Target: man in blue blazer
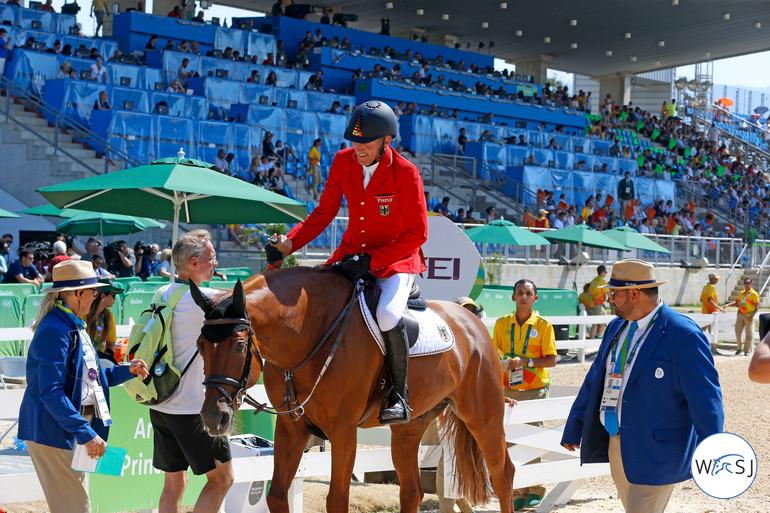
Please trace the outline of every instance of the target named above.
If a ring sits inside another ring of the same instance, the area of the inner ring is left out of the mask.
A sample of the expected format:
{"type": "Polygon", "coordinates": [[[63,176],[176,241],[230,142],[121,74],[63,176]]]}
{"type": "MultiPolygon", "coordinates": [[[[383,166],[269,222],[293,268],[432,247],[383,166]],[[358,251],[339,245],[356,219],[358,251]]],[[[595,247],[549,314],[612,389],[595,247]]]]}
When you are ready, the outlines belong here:
{"type": "Polygon", "coordinates": [[[610,463],[612,477],[627,513],[652,513],[664,511],[676,483],[691,478],[690,466],[693,453],[699,442],[711,435],[722,431],[724,416],[721,391],[708,340],[694,321],[666,306],[658,296],[658,286],[664,283],[655,279],[653,265],[639,260],[625,260],[615,263],[607,288],[618,317],[609,324],[594,362],[570,411],[561,442],[569,450],[581,449],[581,463],[610,463]]]}

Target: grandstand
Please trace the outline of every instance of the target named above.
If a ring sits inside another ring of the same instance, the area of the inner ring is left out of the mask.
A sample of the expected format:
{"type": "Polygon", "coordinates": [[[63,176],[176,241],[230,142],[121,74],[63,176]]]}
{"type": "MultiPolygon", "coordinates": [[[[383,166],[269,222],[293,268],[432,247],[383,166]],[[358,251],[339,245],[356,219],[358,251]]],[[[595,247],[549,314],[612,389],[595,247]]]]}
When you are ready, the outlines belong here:
{"type": "MultiPolygon", "coordinates": [[[[592,114],[585,112],[586,98],[544,89],[537,76],[495,71],[493,56],[450,47],[280,16],[233,19],[232,28],[131,11],[114,15],[111,37],[95,39],[78,36],[74,16],[0,5],[0,21],[5,21],[14,42],[35,38],[35,46],[16,49],[3,74],[13,97],[29,110],[36,110],[51,125],[67,132],[73,143],[83,145],[104,163],[104,170],[136,165],[173,154],[182,146],[190,157],[212,161],[220,149],[234,153],[234,167],[245,177],[268,131],[294,150],[295,157],[286,159],[287,194],[307,200],[302,189],[307,152],[315,138],[323,139],[321,167],[325,177],[334,153],[345,142],[341,137],[347,118],[341,111],[374,97],[394,105],[404,102],[397,145],[420,167],[433,201],[448,194],[454,204],[480,212],[493,205],[502,215],[523,224],[526,214],[543,206],[537,191],[555,191],[568,205],[581,207],[587,198],[602,192],[613,194],[626,171],[634,175],[642,214],[663,199],[712,221],[700,233],[717,232],[717,223],[734,226],[733,236],[746,230],[735,214],[758,218],[760,208],[741,210],[739,204],[710,193],[704,197],[691,180],[701,172],[717,175],[722,161],[707,162],[707,150],[664,128],[655,117],[618,104],[608,111],[596,104],[592,114]],[[106,84],[90,81],[91,50],[106,59],[106,84]],[[186,94],[167,91],[186,57],[189,61],[186,94]],[[107,91],[110,109],[96,111],[93,107],[101,91],[107,91]],[[300,43],[320,29],[324,38],[305,51],[300,43]],[[48,53],[55,40],[70,48],[71,55],[48,53]],[[184,41],[197,41],[198,53],[185,52],[184,41]],[[66,60],[74,71],[74,78],[59,73],[66,60]],[[619,140],[624,152],[612,153],[613,139],[619,140]],[[323,85],[310,81],[318,70],[322,71],[323,85]],[[467,137],[464,152],[458,141],[461,128],[467,137]],[[263,63],[268,54],[275,55],[278,66],[263,63]],[[146,46],[153,35],[158,36],[153,50],[146,46]]],[[[753,130],[735,131],[733,123],[723,128],[763,150],[766,146],[753,130]]],[[[312,246],[328,249],[344,227],[344,223],[329,229],[312,246]]],[[[683,120],[703,122],[684,107],[679,107],[683,120]]],[[[667,234],[668,219],[662,219],[658,233],[667,234]]],[[[619,213],[619,199],[612,197],[609,206],[619,213]]],[[[93,165],[83,165],[88,172],[102,172],[93,165]]],[[[756,223],[766,231],[767,222],[756,223]]],[[[28,191],[22,200],[35,196],[28,191]]]]}

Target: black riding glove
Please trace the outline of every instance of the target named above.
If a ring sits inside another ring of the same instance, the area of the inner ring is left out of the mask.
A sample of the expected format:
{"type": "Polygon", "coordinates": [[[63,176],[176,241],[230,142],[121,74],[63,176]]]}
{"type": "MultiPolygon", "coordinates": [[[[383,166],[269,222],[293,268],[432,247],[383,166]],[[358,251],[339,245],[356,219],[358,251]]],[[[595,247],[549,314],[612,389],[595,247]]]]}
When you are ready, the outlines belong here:
{"type": "Polygon", "coordinates": [[[272,264],[272,263],[280,261],[284,259],[282,252],[276,247],[269,243],[264,246],[265,250],[266,260],[268,264],[272,264]]]}
{"type": "Polygon", "coordinates": [[[345,255],[341,261],[335,266],[344,276],[354,283],[368,274],[370,270],[371,256],[365,253],[361,253],[357,255],[345,255]]]}

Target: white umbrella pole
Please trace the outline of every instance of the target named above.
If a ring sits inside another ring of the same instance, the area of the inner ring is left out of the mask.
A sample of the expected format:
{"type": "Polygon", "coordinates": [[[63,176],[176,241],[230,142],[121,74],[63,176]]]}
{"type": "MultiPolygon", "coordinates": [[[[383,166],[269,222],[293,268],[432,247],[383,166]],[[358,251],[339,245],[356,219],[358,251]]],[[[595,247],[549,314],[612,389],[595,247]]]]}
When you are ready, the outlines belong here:
{"type": "MultiPolygon", "coordinates": [[[[174,215],[172,233],[172,247],[176,243],[178,235],[179,215],[181,204],[179,203],[177,198],[175,198],[174,205],[174,215]]],[[[175,268],[173,258],[170,261],[170,266],[169,270],[170,274],[170,283],[175,283],[175,268]]]]}

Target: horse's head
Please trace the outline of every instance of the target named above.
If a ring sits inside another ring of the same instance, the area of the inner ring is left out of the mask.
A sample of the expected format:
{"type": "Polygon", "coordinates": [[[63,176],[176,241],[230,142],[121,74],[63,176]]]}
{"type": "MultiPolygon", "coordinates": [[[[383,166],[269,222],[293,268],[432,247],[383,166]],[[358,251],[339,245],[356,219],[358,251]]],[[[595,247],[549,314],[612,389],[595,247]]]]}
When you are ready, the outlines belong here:
{"type": "Polygon", "coordinates": [[[204,403],[201,410],[201,416],[205,427],[211,436],[224,436],[231,432],[233,420],[233,410],[238,408],[247,389],[257,381],[262,368],[252,369],[252,357],[258,354],[254,342],[250,319],[247,308],[244,288],[239,279],[234,288],[232,295],[226,295],[216,302],[205,296],[194,283],[190,282],[191,295],[196,303],[203,311],[205,315],[204,325],[198,340],[198,349],[203,359],[206,391],[204,403]]]}

